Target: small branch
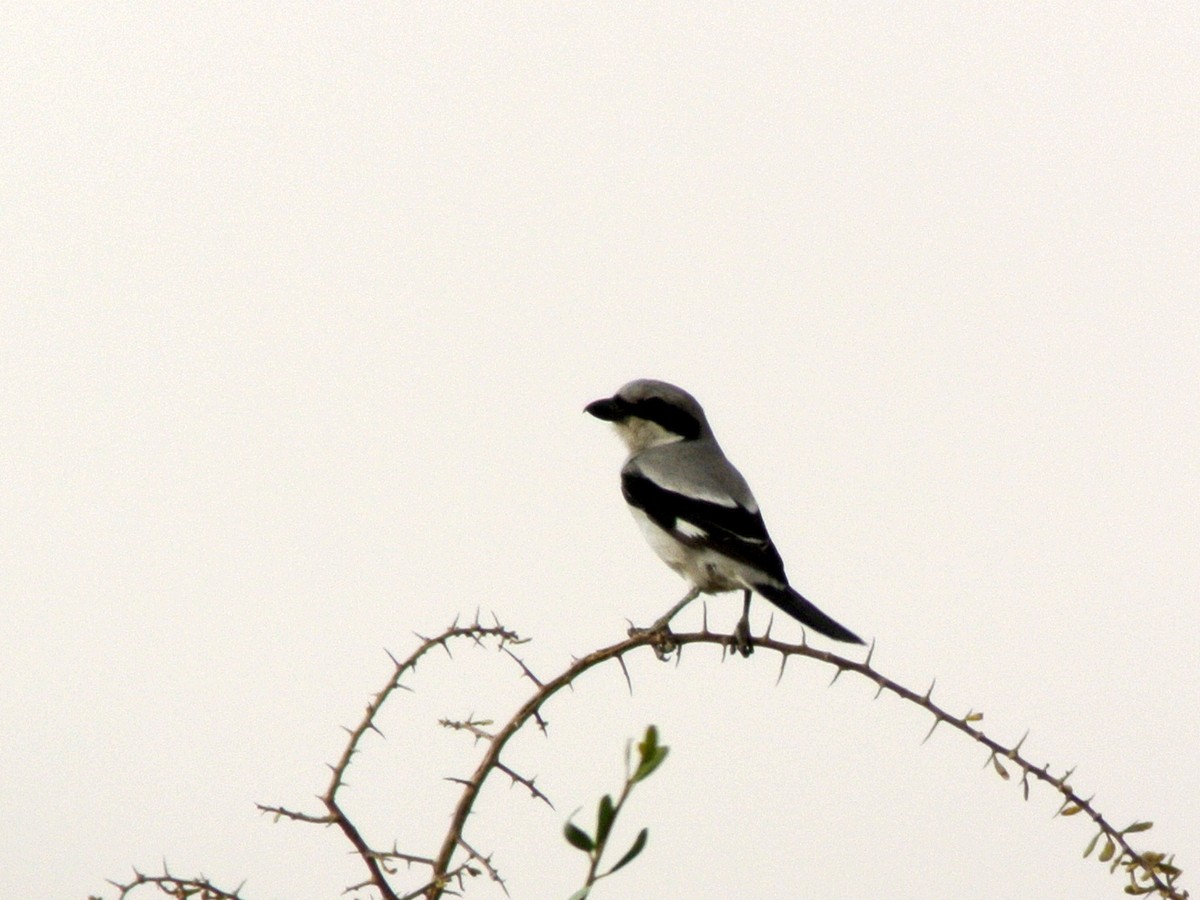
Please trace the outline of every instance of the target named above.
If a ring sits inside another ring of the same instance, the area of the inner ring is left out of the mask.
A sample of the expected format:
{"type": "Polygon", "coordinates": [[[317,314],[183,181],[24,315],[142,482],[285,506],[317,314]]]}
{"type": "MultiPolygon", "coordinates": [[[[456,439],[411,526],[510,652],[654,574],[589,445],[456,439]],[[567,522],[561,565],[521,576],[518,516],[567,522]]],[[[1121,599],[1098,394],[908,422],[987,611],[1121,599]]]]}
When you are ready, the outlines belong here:
{"type": "MultiPolygon", "coordinates": [[[[193,879],[178,878],[166,872],[160,876],[147,876],[135,870],[133,881],[126,883],[108,882],[119,890],[118,900],[123,900],[139,887],[146,886],[155,886],[165,895],[176,898],[198,897],[204,900],[244,900],[240,885],[231,892],[218,888],[203,876],[193,879]]],[[[100,900],[93,897],[88,900],[100,900]]]]}
{"type": "Polygon", "coordinates": [[[480,854],[464,841],[460,840],[460,846],[467,851],[469,858],[473,859],[480,863],[484,870],[492,880],[500,885],[506,896],[510,895],[505,882],[491,863],[490,855],[486,857],[480,854]]]}
{"type": "Polygon", "coordinates": [[[256,808],[262,813],[273,815],[276,820],[285,818],[290,820],[324,825],[334,824],[336,820],[331,815],[315,816],[285,808],[260,804],[256,804],[256,808]]]}
{"type": "Polygon", "coordinates": [[[466,731],[474,736],[476,740],[492,740],[493,735],[483,730],[483,726],[494,724],[489,720],[483,720],[473,721],[469,719],[464,721],[460,721],[445,719],[440,719],[439,724],[447,728],[454,730],[466,731]]]}
{"type": "Polygon", "coordinates": [[[509,776],[514,783],[519,783],[525,787],[535,799],[541,799],[554,810],[554,805],[545,794],[538,789],[534,784],[535,778],[526,778],[520,775],[504,764],[498,761],[497,766],[498,769],[509,776]]]}

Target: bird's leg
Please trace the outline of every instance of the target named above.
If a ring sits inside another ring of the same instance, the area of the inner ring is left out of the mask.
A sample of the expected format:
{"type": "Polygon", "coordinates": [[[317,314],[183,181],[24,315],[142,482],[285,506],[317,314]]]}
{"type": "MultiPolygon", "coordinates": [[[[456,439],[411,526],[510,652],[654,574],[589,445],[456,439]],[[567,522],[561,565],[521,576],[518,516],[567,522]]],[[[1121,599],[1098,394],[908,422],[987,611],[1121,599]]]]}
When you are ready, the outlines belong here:
{"type": "Polygon", "coordinates": [[[733,632],[732,646],[744,657],[748,657],[753,651],[753,646],[750,641],[751,636],[750,632],[749,611],[751,599],[751,590],[745,588],[744,593],[743,613],[733,632]]]}
{"type": "Polygon", "coordinates": [[[683,598],[664,615],[654,622],[647,631],[652,631],[666,630],[670,620],[688,604],[699,596],[700,590],[698,587],[693,587],[683,598]]]}
{"type": "Polygon", "coordinates": [[[700,594],[700,588],[694,586],[686,595],[665,614],[647,628],[630,627],[628,633],[631,637],[635,636],[658,633],[662,638],[654,644],[654,649],[659,658],[665,660],[676,647],[675,643],[670,634],[668,626],[671,619],[700,594]]]}

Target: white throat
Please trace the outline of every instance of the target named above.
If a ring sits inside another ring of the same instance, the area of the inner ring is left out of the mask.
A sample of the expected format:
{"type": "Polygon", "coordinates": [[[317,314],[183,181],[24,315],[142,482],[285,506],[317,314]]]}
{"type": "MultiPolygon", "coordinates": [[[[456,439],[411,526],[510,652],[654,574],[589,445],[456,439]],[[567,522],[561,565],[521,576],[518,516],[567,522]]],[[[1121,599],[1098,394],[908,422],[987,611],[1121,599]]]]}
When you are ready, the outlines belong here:
{"type": "Polygon", "coordinates": [[[614,423],[616,431],[631,453],[636,453],[652,447],[678,442],[683,440],[682,436],[667,430],[654,422],[636,417],[632,417],[624,421],[614,423]]]}

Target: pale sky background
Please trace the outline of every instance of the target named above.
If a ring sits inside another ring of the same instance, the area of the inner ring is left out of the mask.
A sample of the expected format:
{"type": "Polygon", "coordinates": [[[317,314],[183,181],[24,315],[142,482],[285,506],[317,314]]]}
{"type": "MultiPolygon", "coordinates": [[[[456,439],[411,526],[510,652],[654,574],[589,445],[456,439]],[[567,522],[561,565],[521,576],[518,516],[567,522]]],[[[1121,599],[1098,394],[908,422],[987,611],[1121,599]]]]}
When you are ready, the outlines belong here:
{"type": "MultiPolygon", "coordinates": [[[[1065,769],[1117,824],[1154,819],[1142,847],[1176,851],[1193,895],[1200,889],[1200,465],[1200,7],[1194,4],[493,5],[60,4],[8,5],[0,18],[2,366],[0,805],[0,897],[86,897],[137,867],[205,874],[254,898],[331,898],[364,874],[337,833],[262,818],[256,800],[309,809],[362,706],[415,639],[481,607],[533,639],[526,659],[543,676],[662,613],[686,587],[649,552],[619,497],[620,444],[581,407],[637,376],[665,378],[692,390],[755,491],[796,586],[848,627],[878,641],[877,665],[961,713],[982,708],[989,732],[1065,769]]],[[[584,859],[559,836],[566,815],[619,785],[623,744],[655,721],[672,755],[630,802],[622,835],[651,826],[647,852],[595,897],[1082,898],[1122,896],[1120,878],[1080,855],[1092,832],[1081,819],[1052,820],[1056,798],[997,779],[979,748],[943,728],[922,748],[928,717],[859,681],[798,660],[776,688],[776,658],[726,661],[700,648],[672,667],[633,657],[634,698],[616,668],[598,671],[547,708],[551,736],[519,739],[505,759],[549,793],[556,812],[495,781],[468,827],[468,840],[492,853],[515,898],[562,900],[581,882],[584,859]]],[[[435,725],[438,717],[506,716],[529,686],[501,656],[462,650],[419,670],[415,694],[396,697],[351,775],[350,807],[375,843],[429,854],[445,827],[474,748],[435,725]]],[[[740,605],[732,595],[708,601],[713,624],[731,628],[740,605]]],[[[501,896],[478,879],[468,897],[501,896]]]]}

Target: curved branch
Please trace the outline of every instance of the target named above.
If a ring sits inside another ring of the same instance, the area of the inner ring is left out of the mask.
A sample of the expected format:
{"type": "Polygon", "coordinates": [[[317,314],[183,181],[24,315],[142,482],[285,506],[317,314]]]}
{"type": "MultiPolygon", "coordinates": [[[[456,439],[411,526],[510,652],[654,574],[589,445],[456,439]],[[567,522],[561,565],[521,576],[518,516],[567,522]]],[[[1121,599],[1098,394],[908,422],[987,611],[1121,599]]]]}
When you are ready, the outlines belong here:
{"type": "Polygon", "coordinates": [[[446,872],[453,854],[462,841],[462,830],[473,805],[488,775],[500,765],[500,755],[509,740],[532,718],[536,716],[541,706],[560,690],[588,670],[613,658],[617,658],[637,647],[654,644],[661,634],[638,634],[607,648],[603,648],[578,659],[557,677],[541,685],[533,695],[492,738],[483,757],[470,780],[466,784],[453,815],[450,826],[434,865],[434,886],[427,895],[432,900],[442,897],[443,890],[435,885],[441,875],[446,872]]]}
{"type": "MultiPolygon", "coordinates": [[[[1037,766],[1020,754],[1023,739],[1009,748],[972,725],[983,717],[974,710],[959,718],[932,701],[933,685],[922,695],[881,674],[871,663],[874,646],[862,662],[800,644],[791,644],[775,640],[768,635],[748,640],[755,647],[781,654],[780,679],[788,659],[799,655],[835,667],[833,681],[849,670],[878,685],[877,695],[886,690],[928,711],[935,718],[927,739],[939,724],[946,723],[989,749],[988,762],[1006,781],[1010,776],[1000,759],[1007,760],[1022,771],[1021,784],[1028,799],[1030,778],[1048,784],[1065,798],[1058,814],[1071,815],[1084,812],[1113,846],[1105,860],[1117,853],[1111,868],[1124,863],[1130,878],[1129,893],[1155,893],[1169,900],[1187,900],[1189,894],[1174,887],[1179,871],[1165,854],[1135,851],[1125,836],[1148,829],[1149,823],[1139,822],[1119,831],[1089,802],[1068,784],[1073,769],[1056,778],[1047,765],[1037,766]]],[[[462,831],[477,797],[491,772],[506,769],[499,759],[509,740],[532,718],[541,723],[540,709],[553,695],[590,669],[614,659],[622,663],[625,653],[649,645],[660,659],[687,644],[714,644],[728,648],[733,637],[708,631],[681,634],[634,632],[629,638],[581,657],[556,677],[544,683],[533,677],[521,659],[516,660],[539,688],[488,741],[487,748],[472,777],[466,782],[434,865],[434,876],[425,891],[426,900],[439,900],[456,870],[449,867],[456,850],[463,845],[462,831]]]]}

